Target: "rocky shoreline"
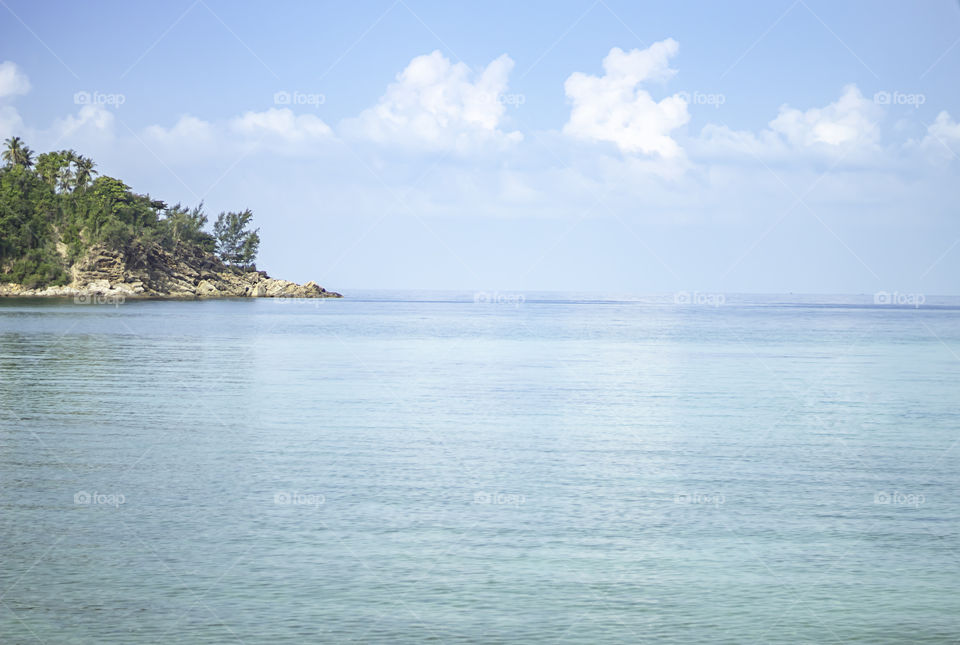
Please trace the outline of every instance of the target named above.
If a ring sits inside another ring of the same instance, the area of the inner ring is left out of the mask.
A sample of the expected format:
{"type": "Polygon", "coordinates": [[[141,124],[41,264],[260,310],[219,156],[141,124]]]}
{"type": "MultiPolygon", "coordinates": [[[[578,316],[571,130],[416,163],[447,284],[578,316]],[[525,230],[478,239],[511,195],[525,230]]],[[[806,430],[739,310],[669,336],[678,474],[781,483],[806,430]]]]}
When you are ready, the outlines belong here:
{"type": "Polygon", "coordinates": [[[214,254],[205,254],[194,247],[182,247],[169,251],[156,244],[138,245],[123,254],[98,244],[70,268],[71,282],[63,286],[30,287],[15,283],[0,283],[0,297],[83,297],[169,299],[196,299],[248,297],[269,298],[341,298],[341,294],[328,291],[311,281],[301,285],[290,281],[271,278],[263,271],[246,271],[225,265],[214,254]]]}

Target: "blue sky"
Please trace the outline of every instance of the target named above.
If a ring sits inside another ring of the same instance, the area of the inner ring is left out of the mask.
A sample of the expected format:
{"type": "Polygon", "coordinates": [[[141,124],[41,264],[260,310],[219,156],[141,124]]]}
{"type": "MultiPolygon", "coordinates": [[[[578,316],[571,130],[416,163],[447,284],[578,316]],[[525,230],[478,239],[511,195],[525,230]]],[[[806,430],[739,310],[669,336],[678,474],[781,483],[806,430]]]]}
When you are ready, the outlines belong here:
{"type": "Polygon", "coordinates": [[[585,290],[643,294],[671,291],[873,293],[881,290],[938,294],[960,293],[960,227],[955,204],[960,145],[960,5],[948,0],[919,3],[790,1],[761,3],[505,2],[234,3],[205,0],[163,3],[50,4],[4,0],[0,7],[0,136],[19,134],[36,150],[71,147],[97,159],[100,170],[170,203],[205,201],[209,213],[251,207],[264,238],[259,264],[278,277],[318,281],[330,288],[415,288],[505,290],[585,290]]]}

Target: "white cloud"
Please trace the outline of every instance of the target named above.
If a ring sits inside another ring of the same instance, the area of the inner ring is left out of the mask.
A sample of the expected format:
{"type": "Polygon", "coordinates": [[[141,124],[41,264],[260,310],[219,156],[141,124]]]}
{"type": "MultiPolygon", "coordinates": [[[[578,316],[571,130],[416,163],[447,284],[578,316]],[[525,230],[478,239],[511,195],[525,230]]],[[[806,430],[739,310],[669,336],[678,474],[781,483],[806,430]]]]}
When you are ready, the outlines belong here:
{"type": "Polygon", "coordinates": [[[12,136],[16,136],[22,134],[24,128],[24,124],[21,117],[16,109],[10,106],[0,106],[0,140],[5,139],[12,136]]]}
{"type": "Polygon", "coordinates": [[[76,115],[69,115],[56,121],[53,129],[60,138],[70,137],[81,133],[106,134],[112,131],[114,119],[113,112],[99,105],[84,105],[76,115]]]}
{"type": "Polygon", "coordinates": [[[147,138],[164,143],[198,142],[207,143],[212,142],[214,134],[212,125],[208,122],[190,115],[183,115],[172,128],[166,129],[159,125],[152,125],[147,127],[144,132],[147,138]]]}
{"type": "Polygon", "coordinates": [[[230,121],[230,128],[235,132],[252,137],[260,137],[273,136],[288,142],[302,142],[308,140],[328,137],[332,135],[332,130],[323,120],[312,114],[297,115],[288,108],[271,108],[262,112],[249,111],[230,121]]]}
{"type": "Polygon", "coordinates": [[[953,120],[947,111],[941,111],[934,122],[928,128],[928,135],[948,140],[960,140],[960,123],[953,120]]]}
{"type": "Polygon", "coordinates": [[[739,157],[751,159],[756,158],[767,158],[788,153],[788,147],[780,136],[770,130],[764,130],[759,133],[734,130],[725,125],[719,125],[710,123],[704,126],[698,138],[691,140],[691,153],[698,158],[730,158],[739,157]]]}
{"type": "Polygon", "coordinates": [[[691,155],[700,160],[737,161],[776,160],[805,163],[818,158],[831,158],[859,164],[883,162],[887,155],[881,154],[879,122],[882,116],[882,109],[872,101],[864,97],[855,85],[846,86],[837,100],[825,106],[801,110],[784,105],[780,107],[778,115],[768,123],[768,127],[758,132],[733,130],[725,125],[706,124],[698,137],[690,140],[691,155]]]}
{"type": "Polygon", "coordinates": [[[329,126],[318,117],[311,114],[298,115],[288,108],[271,108],[262,112],[248,111],[236,117],[212,122],[190,115],[184,115],[170,128],[152,124],[143,130],[143,140],[150,148],[172,162],[177,161],[186,162],[199,156],[210,157],[222,156],[235,158],[254,149],[267,149],[282,155],[301,155],[317,149],[317,142],[333,137],[333,133],[329,126]]]}
{"type": "MultiPolygon", "coordinates": [[[[947,111],[941,111],[933,123],[928,126],[926,135],[919,143],[920,148],[931,153],[939,160],[955,159],[960,157],[960,123],[954,121],[947,111]]],[[[916,146],[918,142],[912,141],[909,145],[916,146]]]]}
{"type": "Polygon", "coordinates": [[[586,140],[613,142],[625,153],[640,153],[674,159],[682,155],[682,149],[671,136],[672,131],[688,122],[689,118],[686,101],[676,94],[656,102],[640,84],[650,81],[665,81],[676,73],[669,66],[669,59],[678,52],[678,44],[673,38],[655,43],[646,49],[626,52],[614,47],[603,61],[604,75],[599,77],[576,72],[565,81],[565,92],[573,104],[569,120],[563,130],[566,134],[586,140]]]}
{"type": "Polygon", "coordinates": [[[31,89],[31,85],[27,76],[21,72],[17,65],[10,61],[0,62],[0,99],[4,99],[11,96],[26,94],[31,89]]]}
{"type": "Polygon", "coordinates": [[[813,108],[803,111],[785,106],[781,107],[779,115],[769,124],[772,130],[782,135],[794,146],[815,146],[821,144],[829,146],[843,146],[853,144],[870,144],[879,142],[880,134],[878,123],[881,110],[873,101],[866,99],[855,85],[848,85],[839,99],[823,108],[813,108]]]}
{"type": "MultiPolygon", "coordinates": [[[[22,73],[16,64],[10,61],[2,61],[0,65],[0,102],[14,96],[27,93],[31,88],[30,82],[26,75],[22,73]]],[[[24,126],[22,118],[17,110],[9,105],[0,105],[0,139],[23,134],[24,126]]]]}
{"type": "Polygon", "coordinates": [[[519,141],[523,136],[518,132],[505,133],[499,129],[506,109],[508,76],[515,63],[505,54],[492,61],[477,75],[464,63],[453,63],[438,51],[414,58],[389,87],[376,105],[364,111],[355,119],[347,119],[343,125],[348,132],[379,143],[394,143],[434,149],[468,149],[479,143],[496,140],[519,141]]]}

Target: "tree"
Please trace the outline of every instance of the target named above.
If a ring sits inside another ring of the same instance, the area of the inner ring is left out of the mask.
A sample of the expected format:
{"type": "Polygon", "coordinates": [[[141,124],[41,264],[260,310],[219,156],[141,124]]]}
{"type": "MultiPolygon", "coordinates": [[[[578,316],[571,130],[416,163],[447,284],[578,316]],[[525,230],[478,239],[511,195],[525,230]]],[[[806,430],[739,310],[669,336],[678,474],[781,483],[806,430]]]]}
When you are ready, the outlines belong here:
{"type": "Polygon", "coordinates": [[[171,207],[164,202],[133,191],[122,180],[97,174],[93,161],[72,150],[51,151],[35,156],[19,137],[9,137],[0,149],[0,283],[9,281],[34,286],[67,284],[71,278],[70,268],[98,243],[123,253],[126,265],[137,266],[151,254],[157,243],[172,254],[203,258],[217,252],[226,264],[247,270],[254,265],[260,241],[258,230],[253,228],[251,211],[221,213],[215,225],[216,237],[206,230],[208,221],[202,205],[189,209],[178,204],[171,207]]]}
{"type": "Polygon", "coordinates": [[[215,238],[209,233],[204,230],[208,220],[203,211],[203,202],[190,211],[179,203],[165,210],[165,217],[159,222],[161,234],[161,242],[168,250],[172,250],[181,244],[196,245],[206,252],[214,252],[216,248],[215,238]]]}
{"type": "Polygon", "coordinates": [[[9,164],[15,166],[22,166],[30,169],[33,165],[33,153],[27,146],[23,145],[22,138],[15,136],[4,140],[7,148],[3,153],[2,158],[9,164]]]}
{"type": "Polygon", "coordinates": [[[63,166],[58,178],[57,189],[61,192],[66,192],[74,186],[75,174],[72,165],[76,160],[77,154],[74,150],[67,150],[60,153],[63,160],[63,166]]]}
{"type": "Polygon", "coordinates": [[[64,151],[42,153],[37,157],[34,169],[43,181],[56,191],[63,192],[69,188],[74,174],[70,167],[75,157],[74,151],[62,150],[64,151]]]}
{"type": "Polygon", "coordinates": [[[214,224],[214,236],[216,240],[216,247],[219,257],[227,264],[235,267],[246,268],[253,266],[258,251],[260,240],[257,228],[251,231],[247,228],[251,221],[253,216],[252,212],[248,209],[238,213],[232,212],[221,213],[214,224]]]}
{"type": "Polygon", "coordinates": [[[99,173],[94,170],[96,164],[90,158],[79,155],[75,155],[73,161],[76,169],[74,175],[74,190],[85,190],[93,180],[93,176],[99,173]]]}

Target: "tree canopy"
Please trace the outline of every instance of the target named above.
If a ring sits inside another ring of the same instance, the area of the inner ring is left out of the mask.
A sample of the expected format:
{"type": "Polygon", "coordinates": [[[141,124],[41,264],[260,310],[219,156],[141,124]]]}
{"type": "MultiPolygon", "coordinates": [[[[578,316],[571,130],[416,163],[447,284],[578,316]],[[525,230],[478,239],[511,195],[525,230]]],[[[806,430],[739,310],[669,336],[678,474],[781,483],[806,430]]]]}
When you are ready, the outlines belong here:
{"type": "Polygon", "coordinates": [[[12,165],[30,168],[33,164],[33,152],[27,147],[23,143],[20,137],[14,136],[5,140],[6,148],[2,155],[3,160],[12,165]]]}
{"type": "Polygon", "coordinates": [[[253,265],[260,244],[259,229],[249,230],[248,228],[253,216],[252,212],[248,209],[238,213],[234,212],[221,213],[214,224],[214,233],[217,251],[222,260],[232,266],[244,268],[253,265]]]}
{"type": "Polygon", "coordinates": [[[214,225],[213,235],[205,229],[209,222],[202,203],[193,208],[166,203],[135,192],[120,179],[98,175],[94,161],[72,150],[51,151],[35,156],[18,136],[6,139],[2,157],[4,164],[0,169],[0,282],[17,282],[31,288],[68,283],[70,266],[98,243],[114,251],[130,253],[156,243],[169,252],[188,251],[215,253],[228,265],[242,269],[253,269],[260,241],[257,229],[251,229],[252,211],[221,213],[214,225]]]}

